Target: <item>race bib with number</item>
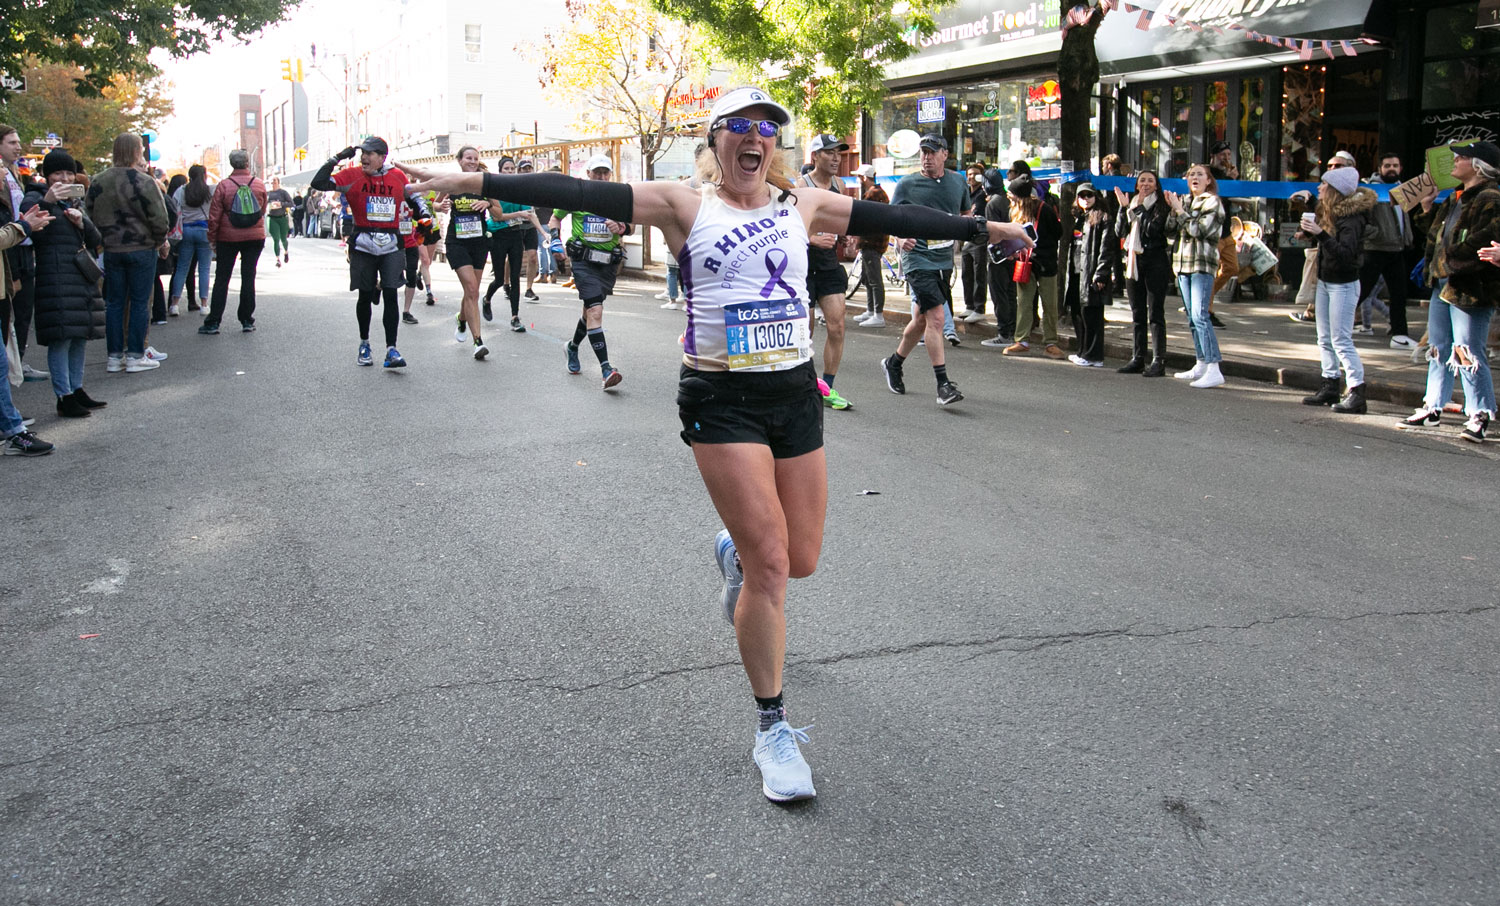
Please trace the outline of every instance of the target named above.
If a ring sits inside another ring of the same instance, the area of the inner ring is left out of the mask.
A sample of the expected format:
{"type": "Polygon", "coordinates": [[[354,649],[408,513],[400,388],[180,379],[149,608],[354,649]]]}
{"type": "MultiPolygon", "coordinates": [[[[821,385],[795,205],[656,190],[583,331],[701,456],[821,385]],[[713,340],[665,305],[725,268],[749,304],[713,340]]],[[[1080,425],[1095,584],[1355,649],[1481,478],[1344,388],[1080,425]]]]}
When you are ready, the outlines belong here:
{"type": "Polygon", "coordinates": [[[412,234],[414,230],[414,225],[412,220],[408,217],[403,217],[400,222],[398,228],[399,233],[404,236],[412,234]]]}
{"type": "Polygon", "coordinates": [[[732,370],[755,369],[790,361],[799,361],[809,342],[808,310],[803,303],[794,299],[776,301],[735,303],[724,307],[728,367],[732,370]]]}
{"type": "Polygon", "coordinates": [[[925,240],[925,247],[931,251],[940,251],[950,249],[955,245],[955,240],[925,240]]]}
{"type": "Polygon", "coordinates": [[[282,203],[272,201],[269,206],[269,212],[273,215],[278,215],[282,213],[284,207],[282,203]]]}
{"type": "Polygon", "coordinates": [[[366,200],[366,217],[369,222],[395,222],[397,214],[397,201],[394,197],[382,196],[368,196],[366,200]]]}
{"type": "Polygon", "coordinates": [[[596,215],[585,215],[581,238],[586,242],[593,243],[605,243],[610,241],[613,235],[608,227],[606,218],[596,215]]]}
{"type": "Polygon", "coordinates": [[[460,216],[455,218],[454,225],[455,237],[460,240],[477,239],[483,237],[484,233],[483,217],[479,215],[460,216]]]}

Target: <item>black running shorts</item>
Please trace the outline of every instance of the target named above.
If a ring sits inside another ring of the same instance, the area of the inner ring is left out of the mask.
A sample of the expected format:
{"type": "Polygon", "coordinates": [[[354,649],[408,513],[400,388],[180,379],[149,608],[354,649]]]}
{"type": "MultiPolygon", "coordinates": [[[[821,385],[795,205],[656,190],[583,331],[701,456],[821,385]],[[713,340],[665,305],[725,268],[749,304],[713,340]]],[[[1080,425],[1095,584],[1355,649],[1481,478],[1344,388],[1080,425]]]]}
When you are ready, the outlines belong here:
{"type": "Polygon", "coordinates": [[[381,288],[403,288],[405,256],[400,250],[378,256],[351,249],[349,258],[351,281],[351,290],[363,292],[373,292],[381,288]]]}
{"type": "Polygon", "coordinates": [[[754,443],[768,446],[776,459],[788,459],[815,451],[823,447],[823,406],[812,361],[787,371],[742,373],[699,371],[682,366],[677,399],[683,429],[680,434],[686,444],[754,443]]]}
{"type": "Polygon", "coordinates": [[[913,299],[922,313],[951,303],[952,288],[948,278],[952,271],[928,270],[908,271],[905,276],[913,299]]]}
{"type": "Polygon", "coordinates": [[[528,225],[521,230],[521,245],[523,252],[528,251],[536,251],[538,248],[538,232],[536,228],[528,225]]]}
{"type": "Polygon", "coordinates": [[[600,264],[584,261],[573,261],[573,276],[578,294],[581,300],[601,299],[613,293],[616,279],[617,265],[600,264]]]}
{"type": "Polygon", "coordinates": [[[404,248],[404,268],[405,285],[411,287],[417,287],[419,278],[420,255],[418,246],[404,248]]]}
{"type": "Polygon", "coordinates": [[[843,266],[833,268],[814,270],[809,270],[807,279],[809,296],[813,302],[825,296],[834,295],[844,296],[847,292],[848,286],[848,276],[843,266]]]}
{"type": "Polygon", "coordinates": [[[452,269],[456,271],[462,267],[471,267],[477,272],[483,270],[487,260],[489,244],[487,239],[456,240],[451,239],[446,242],[446,258],[452,269]]]}

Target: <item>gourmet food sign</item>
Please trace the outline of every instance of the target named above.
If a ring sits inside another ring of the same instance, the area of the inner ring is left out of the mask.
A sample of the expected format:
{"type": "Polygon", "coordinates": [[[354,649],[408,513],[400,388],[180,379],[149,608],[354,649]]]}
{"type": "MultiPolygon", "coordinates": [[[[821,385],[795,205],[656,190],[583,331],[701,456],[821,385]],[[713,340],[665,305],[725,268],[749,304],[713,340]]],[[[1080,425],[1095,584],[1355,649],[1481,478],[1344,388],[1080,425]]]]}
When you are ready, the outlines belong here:
{"type": "Polygon", "coordinates": [[[937,17],[938,28],[932,35],[920,38],[915,29],[909,29],[903,37],[907,43],[917,48],[918,53],[947,52],[975,46],[1020,40],[1056,31],[1060,28],[1060,0],[963,0],[946,9],[937,17]]]}

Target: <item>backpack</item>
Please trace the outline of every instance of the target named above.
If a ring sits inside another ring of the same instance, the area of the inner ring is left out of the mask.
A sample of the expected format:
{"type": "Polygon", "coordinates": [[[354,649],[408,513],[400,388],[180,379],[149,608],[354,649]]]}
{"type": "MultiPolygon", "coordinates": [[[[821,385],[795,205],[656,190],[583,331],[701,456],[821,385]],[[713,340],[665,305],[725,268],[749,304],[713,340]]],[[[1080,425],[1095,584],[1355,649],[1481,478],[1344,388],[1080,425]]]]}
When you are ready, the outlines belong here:
{"type": "Polygon", "coordinates": [[[250,184],[242,185],[232,180],[229,181],[237,187],[227,213],[230,224],[234,227],[243,229],[252,227],[259,223],[264,215],[264,208],[255,195],[250,184]]]}

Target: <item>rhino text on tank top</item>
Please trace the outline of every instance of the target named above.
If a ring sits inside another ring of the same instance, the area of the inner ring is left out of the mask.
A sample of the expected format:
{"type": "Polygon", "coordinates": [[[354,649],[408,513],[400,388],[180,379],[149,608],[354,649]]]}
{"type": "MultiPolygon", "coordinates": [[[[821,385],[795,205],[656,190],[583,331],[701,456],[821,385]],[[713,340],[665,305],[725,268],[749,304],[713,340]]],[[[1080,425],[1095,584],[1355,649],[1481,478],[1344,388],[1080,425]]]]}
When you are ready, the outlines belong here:
{"type": "Polygon", "coordinates": [[[678,256],[688,309],[688,322],[683,341],[685,365],[696,370],[760,372],[790,370],[812,358],[807,292],[807,229],[791,198],[776,202],[781,190],[768,185],[771,200],[767,205],[750,211],[728,207],[717,195],[715,186],[705,185],[697,218],[678,256]]]}

